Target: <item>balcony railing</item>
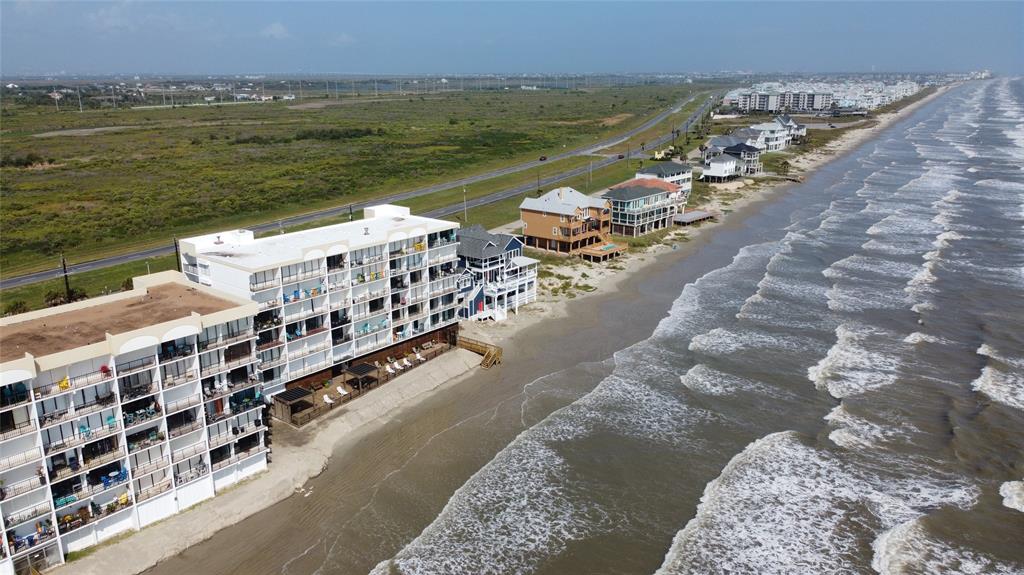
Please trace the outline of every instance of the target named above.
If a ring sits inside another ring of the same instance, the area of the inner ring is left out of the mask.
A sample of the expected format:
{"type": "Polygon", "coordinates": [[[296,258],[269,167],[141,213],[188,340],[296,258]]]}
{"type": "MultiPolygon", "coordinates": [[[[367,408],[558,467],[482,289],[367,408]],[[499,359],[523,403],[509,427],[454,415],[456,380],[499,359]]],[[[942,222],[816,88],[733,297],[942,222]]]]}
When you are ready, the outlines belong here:
{"type": "Polygon", "coordinates": [[[185,358],[194,354],[194,347],[191,345],[182,345],[180,346],[176,346],[160,353],[159,358],[160,362],[164,363],[179,359],[185,358]]]}
{"type": "Polygon", "coordinates": [[[323,268],[319,268],[315,270],[302,272],[288,276],[284,276],[282,279],[282,284],[286,285],[298,282],[307,279],[319,277],[325,273],[323,268]]]}
{"type": "Polygon", "coordinates": [[[51,507],[49,501],[45,501],[28,508],[23,509],[5,516],[5,528],[11,529],[19,525],[50,513],[51,507]]]}
{"type": "Polygon", "coordinates": [[[123,363],[117,363],[117,374],[119,377],[128,375],[148,369],[154,366],[156,362],[154,356],[150,356],[123,363]]]}
{"type": "Polygon", "coordinates": [[[165,467],[171,463],[165,455],[161,455],[160,457],[138,466],[133,466],[132,470],[132,474],[136,479],[165,467]]]}
{"type": "Polygon", "coordinates": [[[261,282],[250,282],[250,291],[254,292],[261,291],[276,287],[280,285],[280,281],[276,278],[272,278],[261,282]]]}
{"type": "Polygon", "coordinates": [[[237,453],[227,458],[212,464],[212,469],[216,471],[235,463],[256,455],[266,450],[266,447],[262,445],[257,445],[247,450],[237,453]]]}
{"type": "Polygon", "coordinates": [[[114,377],[114,371],[107,368],[106,372],[101,370],[69,378],[66,383],[62,381],[43,387],[38,388],[34,390],[40,397],[44,397],[73,390],[90,386],[112,380],[114,377]]]}
{"type": "Polygon", "coordinates": [[[228,345],[255,337],[255,333],[251,328],[237,332],[228,333],[215,339],[200,341],[198,345],[200,352],[204,352],[213,349],[228,345]]]}
{"type": "Polygon", "coordinates": [[[171,488],[173,482],[169,479],[165,479],[160,482],[150,487],[140,491],[137,496],[137,501],[141,503],[146,500],[150,499],[167,491],[171,488]]]}
{"type": "Polygon", "coordinates": [[[3,441],[24,435],[34,431],[36,427],[33,421],[29,420],[26,421],[0,432],[0,441],[3,441]]]}
{"type": "Polygon", "coordinates": [[[208,449],[205,441],[201,441],[190,446],[177,450],[172,453],[172,462],[177,463],[184,460],[199,454],[205,453],[208,449]]]}
{"type": "Polygon", "coordinates": [[[13,469],[19,466],[24,466],[25,464],[42,458],[42,455],[39,454],[39,450],[35,447],[26,451],[0,459],[0,471],[4,471],[13,469]]]}
{"type": "Polygon", "coordinates": [[[52,530],[48,532],[38,533],[34,533],[24,536],[14,536],[14,544],[11,550],[13,554],[19,554],[39,546],[48,542],[56,537],[56,531],[52,530]]]}
{"type": "Polygon", "coordinates": [[[203,420],[197,419],[190,422],[171,427],[169,427],[169,436],[172,438],[176,438],[187,434],[202,428],[204,424],[203,420]]]}
{"type": "Polygon", "coordinates": [[[199,395],[192,395],[185,398],[167,404],[164,409],[165,414],[170,415],[198,405],[203,401],[199,395]]]}
{"type": "Polygon", "coordinates": [[[118,446],[118,447],[110,451],[85,461],[82,466],[85,471],[91,470],[124,457],[125,455],[123,446],[118,446]]]}
{"type": "Polygon", "coordinates": [[[10,499],[45,486],[45,479],[40,476],[34,476],[11,484],[5,484],[4,490],[6,493],[6,499],[10,499]]]}
{"type": "Polygon", "coordinates": [[[162,378],[163,388],[166,390],[195,380],[196,376],[193,369],[191,369],[185,372],[174,374],[163,374],[162,378]]]}
{"type": "Polygon", "coordinates": [[[80,428],[76,434],[62,439],[61,441],[44,445],[44,451],[47,456],[107,437],[118,432],[120,428],[120,423],[116,418],[111,420],[109,417],[105,426],[98,428],[86,428],[84,434],[80,428]]]}
{"type": "Polygon", "coordinates": [[[175,474],[175,479],[176,485],[180,486],[191,482],[201,478],[209,474],[209,469],[203,462],[200,465],[181,474],[175,474]]]}

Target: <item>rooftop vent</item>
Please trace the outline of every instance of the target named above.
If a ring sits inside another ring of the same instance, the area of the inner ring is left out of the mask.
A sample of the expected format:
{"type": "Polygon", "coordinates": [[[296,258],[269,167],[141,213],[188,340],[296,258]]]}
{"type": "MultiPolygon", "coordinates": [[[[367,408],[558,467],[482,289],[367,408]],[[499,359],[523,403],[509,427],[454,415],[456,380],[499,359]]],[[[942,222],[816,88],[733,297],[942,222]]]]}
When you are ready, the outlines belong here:
{"type": "Polygon", "coordinates": [[[214,244],[219,245],[223,244],[224,243],[221,239],[221,235],[217,235],[214,244]]]}
{"type": "Polygon", "coordinates": [[[370,235],[370,232],[368,227],[364,227],[364,235],[370,235]]]}

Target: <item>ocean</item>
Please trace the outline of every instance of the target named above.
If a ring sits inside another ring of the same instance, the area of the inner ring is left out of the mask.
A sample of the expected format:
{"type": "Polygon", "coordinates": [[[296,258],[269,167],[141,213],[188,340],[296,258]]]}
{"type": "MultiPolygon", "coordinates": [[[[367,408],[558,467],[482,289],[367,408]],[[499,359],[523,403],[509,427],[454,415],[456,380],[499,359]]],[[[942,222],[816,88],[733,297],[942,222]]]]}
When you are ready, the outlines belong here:
{"type": "Polygon", "coordinates": [[[449,394],[426,430],[411,417],[405,428],[350,456],[393,450],[376,472],[346,477],[345,460],[311,483],[315,496],[274,506],[278,518],[293,512],[292,522],[239,525],[154,571],[206,565],[214,552],[249,557],[246,572],[415,574],[716,573],[1024,573],[1024,80],[997,79],[959,85],[883,131],[873,141],[832,162],[733,229],[720,230],[700,254],[677,262],[679,282],[664,281],[596,323],[604,326],[634,320],[630,309],[661,297],[672,303],[650,334],[600,360],[566,364],[493,401],[449,394]]]}

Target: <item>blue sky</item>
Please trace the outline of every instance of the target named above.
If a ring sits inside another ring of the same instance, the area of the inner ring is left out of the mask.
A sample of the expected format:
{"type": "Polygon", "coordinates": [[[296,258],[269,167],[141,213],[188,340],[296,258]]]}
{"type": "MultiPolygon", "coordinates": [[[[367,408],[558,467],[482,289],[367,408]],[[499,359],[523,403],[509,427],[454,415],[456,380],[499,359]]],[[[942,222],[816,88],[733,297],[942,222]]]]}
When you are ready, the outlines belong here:
{"type": "Polygon", "coordinates": [[[51,3],[3,1],[0,5],[0,72],[6,75],[70,73],[279,73],[444,74],[490,72],[651,72],[749,70],[757,72],[884,71],[953,71],[987,68],[1003,73],[1024,74],[1024,3],[937,2],[885,3],[801,2],[555,3],[454,3],[104,2],[51,3]]]}

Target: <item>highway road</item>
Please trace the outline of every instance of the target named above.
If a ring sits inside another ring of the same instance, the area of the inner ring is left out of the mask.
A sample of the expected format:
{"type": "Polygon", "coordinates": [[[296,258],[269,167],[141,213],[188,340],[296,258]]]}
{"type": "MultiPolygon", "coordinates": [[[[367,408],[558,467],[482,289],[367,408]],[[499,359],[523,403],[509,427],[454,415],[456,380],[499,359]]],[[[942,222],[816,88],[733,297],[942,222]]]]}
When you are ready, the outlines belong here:
{"type": "MultiPolygon", "coordinates": [[[[615,137],[547,157],[546,161],[534,160],[464,178],[381,197],[364,202],[348,204],[275,220],[247,227],[257,233],[303,224],[360,210],[372,205],[400,201],[531,169],[546,163],[576,156],[599,155],[601,150],[615,145],[652,128],[673,114],[678,112],[698,96],[693,95],[656,115],[641,125],[615,137]]],[[[69,265],[68,274],[74,274],[165,255],[173,253],[174,247],[172,243],[151,248],[69,265]]],[[[58,266],[53,269],[17,276],[0,278],[0,289],[6,289],[60,277],[62,272],[58,266]]],[[[477,207],[528,192],[536,188],[536,182],[504,190],[468,201],[466,207],[477,207]]],[[[586,173],[590,166],[585,166],[542,178],[540,182],[542,186],[586,173]]],[[[464,203],[460,202],[419,215],[437,217],[457,213],[463,209],[464,203]]],[[[678,127],[683,129],[702,114],[713,101],[713,97],[709,97],[700,108],[678,127]]],[[[671,140],[671,135],[667,134],[646,142],[646,148],[652,150],[671,140]]],[[[592,168],[599,168],[621,160],[614,154],[595,161],[592,168]]],[[[646,157],[646,151],[630,151],[630,157],[646,157]]]]}

